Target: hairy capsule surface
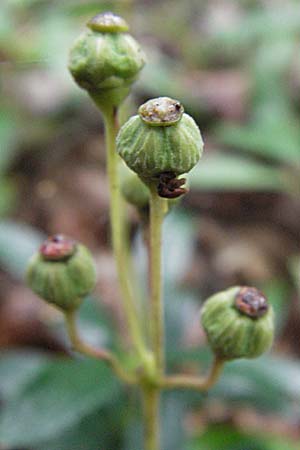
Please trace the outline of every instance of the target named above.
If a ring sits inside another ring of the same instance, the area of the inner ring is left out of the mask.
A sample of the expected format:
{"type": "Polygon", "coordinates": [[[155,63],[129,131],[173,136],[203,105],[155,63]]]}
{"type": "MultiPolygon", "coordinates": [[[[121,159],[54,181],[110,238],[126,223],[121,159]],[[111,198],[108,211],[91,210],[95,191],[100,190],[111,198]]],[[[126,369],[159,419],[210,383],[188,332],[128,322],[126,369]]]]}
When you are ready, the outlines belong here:
{"type": "Polygon", "coordinates": [[[259,356],[270,348],[273,340],[274,332],[274,316],[272,307],[262,293],[254,287],[242,287],[236,286],[216,294],[205,301],[201,313],[201,321],[210,345],[212,349],[218,357],[227,360],[238,358],[253,358],[259,356]]]}
{"type": "Polygon", "coordinates": [[[95,269],[93,259],[88,249],[84,246],[69,238],[62,235],[56,235],[47,239],[42,245],[37,253],[33,255],[29,262],[26,275],[27,282],[30,288],[39,296],[46,301],[53,304],[66,311],[78,308],[84,297],[92,291],[95,285],[96,279],[95,269]]]}
{"type": "Polygon", "coordinates": [[[148,101],[139,108],[139,114],[132,117],[121,128],[117,137],[117,151],[131,170],[135,172],[146,183],[156,182],[159,195],[169,198],[175,198],[185,192],[182,180],[177,179],[178,175],[189,172],[197,163],[203,151],[203,142],[199,128],[193,119],[185,113],[179,101],[164,97],[160,97],[148,101]]]}
{"type": "Polygon", "coordinates": [[[70,52],[69,63],[69,69],[75,81],[79,86],[87,91],[99,107],[117,107],[124,99],[128,95],[131,85],[136,79],[145,62],[145,57],[138,43],[128,32],[128,25],[122,18],[110,12],[96,15],[87,24],[87,30],[81,34],[74,44],[70,52]]]}

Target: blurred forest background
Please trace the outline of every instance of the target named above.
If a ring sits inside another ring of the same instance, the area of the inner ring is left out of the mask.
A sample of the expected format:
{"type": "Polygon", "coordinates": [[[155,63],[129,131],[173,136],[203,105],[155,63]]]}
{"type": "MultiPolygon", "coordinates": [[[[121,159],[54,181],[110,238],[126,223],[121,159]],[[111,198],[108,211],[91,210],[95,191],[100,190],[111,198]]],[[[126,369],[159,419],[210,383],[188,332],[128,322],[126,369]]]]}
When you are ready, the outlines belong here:
{"type": "MultiPolygon", "coordinates": [[[[136,450],[142,448],[139,397],[123,387],[103,364],[75,356],[70,352],[60,313],[42,303],[23,285],[25,263],[46,235],[60,232],[78,239],[91,248],[97,263],[98,281],[94,297],[87,300],[80,311],[80,329],[89,342],[112,347],[126,356],[126,329],[119,299],[109,241],[108,211],[109,203],[106,179],[102,118],[86,94],[75,85],[67,70],[68,50],[88,19],[97,13],[110,10],[123,15],[147,56],[147,64],[122,110],[123,121],[136,111],[138,105],[153,96],[168,95],[181,101],[200,126],[205,142],[205,155],[189,178],[190,192],[166,219],[164,242],[168,371],[197,373],[205,369],[211,358],[199,322],[199,311],[202,301],[214,292],[235,284],[254,285],[268,296],[276,311],[276,341],[271,354],[252,361],[241,360],[228,364],[219,383],[206,396],[189,392],[169,392],[162,397],[163,450],[297,450],[300,442],[300,48],[300,10],[298,1],[288,0],[135,0],[112,1],[66,0],[1,0],[0,29],[0,344],[0,450],[136,450]]],[[[144,280],[145,254],[135,212],[129,209],[134,255],[140,269],[136,278],[144,280]]]]}

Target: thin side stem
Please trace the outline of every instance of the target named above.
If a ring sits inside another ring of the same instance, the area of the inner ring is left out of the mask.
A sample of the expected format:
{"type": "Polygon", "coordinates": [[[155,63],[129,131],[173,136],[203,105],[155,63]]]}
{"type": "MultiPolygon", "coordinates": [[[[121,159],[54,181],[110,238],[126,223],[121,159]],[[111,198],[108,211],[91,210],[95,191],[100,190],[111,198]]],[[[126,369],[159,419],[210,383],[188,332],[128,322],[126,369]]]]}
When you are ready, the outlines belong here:
{"type": "Polygon", "coordinates": [[[76,311],[64,312],[67,331],[74,350],[89,357],[96,359],[102,360],[108,364],[118,377],[128,384],[136,384],[136,378],[128,373],[122,366],[116,357],[110,352],[106,350],[93,347],[83,341],[79,334],[76,323],[76,311]]]}
{"type": "Polygon", "coordinates": [[[213,362],[212,366],[207,376],[203,378],[180,375],[168,376],[161,380],[161,388],[166,389],[189,389],[201,391],[206,391],[210,389],[218,380],[223,368],[225,361],[216,357],[213,362]]]}
{"type": "Polygon", "coordinates": [[[130,278],[128,273],[128,269],[126,245],[124,237],[122,222],[122,201],[120,193],[120,186],[118,172],[118,155],[116,151],[115,142],[118,127],[116,121],[116,111],[112,109],[103,112],[106,134],[107,166],[107,171],[109,180],[110,198],[110,216],[112,245],[117,267],[118,276],[120,288],[131,337],[137,353],[143,361],[148,357],[139,323],[137,311],[133,296],[132,287],[130,284],[130,278]]]}
{"type": "Polygon", "coordinates": [[[143,390],[144,419],[144,450],[160,450],[160,431],[159,408],[159,391],[150,387],[145,387],[143,390]]]}
{"type": "Polygon", "coordinates": [[[164,319],[162,297],[162,279],[161,270],[162,266],[161,259],[162,231],[162,224],[167,208],[167,201],[158,196],[156,189],[156,186],[151,186],[150,191],[150,244],[149,248],[150,258],[149,257],[150,266],[149,270],[150,274],[150,287],[151,297],[150,301],[151,327],[151,341],[155,359],[157,371],[161,377],[164,372],[164,319]]]}

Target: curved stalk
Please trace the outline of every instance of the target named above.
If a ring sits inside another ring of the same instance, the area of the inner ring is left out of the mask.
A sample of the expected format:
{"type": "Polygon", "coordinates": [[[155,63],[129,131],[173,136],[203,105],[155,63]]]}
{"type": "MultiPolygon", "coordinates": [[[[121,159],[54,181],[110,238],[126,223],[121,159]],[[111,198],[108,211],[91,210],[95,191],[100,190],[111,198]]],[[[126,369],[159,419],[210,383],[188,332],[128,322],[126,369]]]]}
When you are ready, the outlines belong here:
{"type": "Polygon", "coordinates": [[[223,368],[225,361],[216,357],[209,372],[206,377],[202,378],[198,377],[193,377],[186,375],[179,375],[169,376],[162,379],[160,384],[161,388],[166,389],[190,389],[202,391],[206,391],[212,387],[218,380],[223,368]]]}
{"type": "Polygon", "coordinates": [[[124,236],[122,210],[122,201],[120,193],[120,189],[118,171],[118,156],[115,146],[115,141],[118,128],[117,123],[117,111],[112,108],[107,110],[103,111],[106,135],[107,172],[109,180],[110,200],[110,217],[112,245],[117,267],[118,278],[124,306],[132,341],[136,351],[142,361],[147,360],[147,354],[138,318],[137,310],[134,301],[132,288],[128,274],[127,254],[124,236]]]}
{"type": "Polygon", "coordinates": [[[116,357],[110,352],[106,350],[93,347],[83,341],[79,334],[76,323],[76,311],[64,312],[67,331],[74,350],[89,357],[96,359],[102,360],[108,364],[118,377],[128,384],[136,384],[136,378],[128,373],[122,366],[116,357]]]}

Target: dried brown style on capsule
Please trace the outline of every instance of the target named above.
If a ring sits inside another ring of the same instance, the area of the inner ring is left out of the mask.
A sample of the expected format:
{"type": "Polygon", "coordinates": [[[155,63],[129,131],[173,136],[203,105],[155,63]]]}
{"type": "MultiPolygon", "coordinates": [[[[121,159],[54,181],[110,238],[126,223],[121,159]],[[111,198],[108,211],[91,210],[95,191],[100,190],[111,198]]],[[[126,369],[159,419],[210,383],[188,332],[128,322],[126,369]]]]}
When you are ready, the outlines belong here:
{"type": "Polygon", "coordinates": [[[73,310],[79,307],[84,297],[91,292],[95,285],[96,277],[94,264],[92,256],[86,247],[70,238],[62,235],[56,235],[49,238],[43,243],[38,252],[33,255],[28,264],[26,276],[27,282],[31,289],[44,300],[57,306],[65,311],[73,310]]]}
{"type": "Polygon", "coordinates": [[[267,313],[269,306],[266,298],[257,288],[249,287],[245,286],[240,289],[236,296],[235,301],[235,306],[239,312],[253,318],[257,318],[261,317],[267,313]]]}
{"type": "Polygon", "coordinates": [[[183,174],[188,173],[197,163],[202,153],[203,147],[203,142],[199,128],[193,119],[185,113],[183,107],[179,101],[166,97],[159,97],[149,100],[139,107],[138,114],[129,119],[120,130],[117,139],[117,149],[119,154],[128,166],[132,170],[147,184],[156,186],[158,195],[165,198],[176,198],[186,193],[185,178],[177,178],[183,174]]]}
{"type": "Polygon", "coordinates": [[[159,196],[165,198],[172,199],[177,198],[187,193],[188,189],[184,186],[186,182],[186,178],[177,178],[175,173],[170,172],[166,172],[159,175],[159,182],[157,186],[157,191],[159,196]]]}
{"type": "Polygon", "coordinates": [[[45,260],[49,260],[56,261],[63,260],[68,258],[75,252],[76,246],[76,242],[72,239],[60,234],[56,234],[58,235],[51,236],[41,245],[40,249],[40,253],[45,260]]]}
{"type": "Polygon", "coordinates": [[[76,83],[83,89],[87,90],[89,94],[101,110],[104,110],[118,107],[128,94],[132,85],[145,63],[145,57],[139,45],[136,41],[128,32],[128,25],[122,18],[110,12],[106,12],[97,15],[87,22],[87,30],[78,37],[70,51],[69,69],[76,83]]]}
{"type": "Polygon", "coordinates": [[[220,358],[226,360],[238,358],[253,358],[259,356],[270,348],[273,340],[274,332],[274,319],[272,306],[268,304],[267,300],[261,292],[255,288],[244,286],[235,286],[218,293],[209,298],[204,304],[201,314],[201,321],[211,347],[215,354],[220,358]]]}

